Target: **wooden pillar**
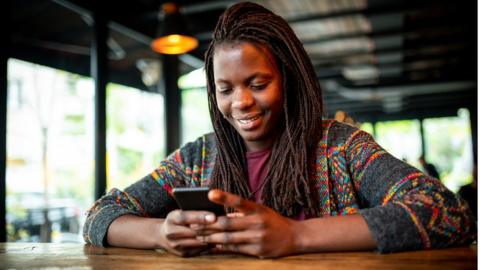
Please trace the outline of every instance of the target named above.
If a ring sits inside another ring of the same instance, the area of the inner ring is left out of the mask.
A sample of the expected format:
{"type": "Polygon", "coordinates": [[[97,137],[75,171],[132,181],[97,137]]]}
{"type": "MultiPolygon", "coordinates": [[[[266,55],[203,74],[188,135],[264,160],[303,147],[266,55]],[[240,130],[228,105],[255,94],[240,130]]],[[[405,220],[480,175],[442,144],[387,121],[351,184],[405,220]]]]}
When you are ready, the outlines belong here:
{"type": "Polygon", "coordinates": [[[93,78],[95,87],[95,137],[95,199],[97,199],[104,195],[106,190],[106,92],[108,59],[107,56],[107,37],[108,33],[107,26],[107,21],[104,6],[101,1],[96,1],[93,13],[93,35],[91,49],[91,77],[93,78]]]}
{"type": "Polygon", "coordinates": [[[179,76],[179,60],[177,55],[162,55],[163,70],[163,75],[165,99],[165,113],[166,147],[167,155],[171,153],[180,146],[181,138],[181,94],[177,83],[179,76]]]}

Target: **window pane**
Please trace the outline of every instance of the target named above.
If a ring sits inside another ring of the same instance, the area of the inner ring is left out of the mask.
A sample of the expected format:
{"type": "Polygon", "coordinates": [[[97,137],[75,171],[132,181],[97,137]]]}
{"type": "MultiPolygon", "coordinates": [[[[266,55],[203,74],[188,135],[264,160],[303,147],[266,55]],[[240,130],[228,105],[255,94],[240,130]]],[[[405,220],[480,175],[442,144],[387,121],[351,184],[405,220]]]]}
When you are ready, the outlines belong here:
{"type": "Polygon", "coordinates": [[[8,73],[7,150],[7,167],[6,171],[7,189],[7,217],[9,241],[30,241],[79,242],[83,241],[80,236],[83,214],[93,202],[93,84],[91,79],[70,73],[10,58],[8,65],[8,73]]]}
{"type": "Polygon", "coordinates": [[[164,111],[164,101],[162,95],[147,92],[111,83],[107,88],[107,163],[107,191],[113,187],[122,189],[151,172],[165,156],[164,111]]]}
{"type": "Polygon", "coordinates": [[[206,88],[206,82],[204,70],[202,68],[193,71],[183,76],[179,80],[179,88],[181,89],[182,97],[182,144],[190,142],[207,133],[213,132],[213,128],[211,123],[208,105],[208,96],[206,88]]]}
{"type": "Polygon", "coordinates": [[[182,90],[182,144],[190,142],[207,133],[213,132],[213,128],[211,123],[209,111],[208,107],[208,103],[207,92],[205,88],[201,89],[197,88],[197,89],[182,90]]]}
{"type": "Polygon", "coordinates": [[[456,191],[463,185],[468,184],[472,182],[472,177],[473,157],[471,131],[469,119],[469,113],[467,109],[460,109],[457,117],[449,117],[426,119],[424,121],[424,126],[426,146],[426,160],[430,163],[434,164],[439,171],[442,182],[451,190],[456,191]]]}
{"type": "Polygon", "coordinates": [[[377,142],[391,154],[397,158],[402,159],[413,165],[417,165],[417,160],[421,153],[420,121],[416,120],[404,120],[400,121],[378,122],[375,127],[376,128],[377,142]]]}
{"type": "Polygon", "coordinates": [[[373,136],[374,134],[373,130],[374,131],[372,123],[371,123],[365,122],[367,123],[361,123],[359,128],[373,136]]]}

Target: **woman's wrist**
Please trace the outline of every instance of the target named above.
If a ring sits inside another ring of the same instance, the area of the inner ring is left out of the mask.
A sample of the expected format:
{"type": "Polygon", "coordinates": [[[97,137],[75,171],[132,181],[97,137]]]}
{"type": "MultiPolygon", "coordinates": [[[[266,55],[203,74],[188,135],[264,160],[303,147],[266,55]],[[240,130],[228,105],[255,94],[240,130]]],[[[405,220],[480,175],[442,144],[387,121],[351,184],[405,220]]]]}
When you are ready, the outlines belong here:
{"type": "Polygon", "coordinates": [[[376,245],[365,221],[361,215],[355,215],[339,216],[315,218],[297,222],[296,228],[295,251],[297,253],[322,252],[329,251],[369,250],[374,249],[376,245]]]}
{"type": "Polygon", "coordinates": [[[308,249],[309,238],[309,234],[307,230],[307,226],[305,226],[305,222],[301,221],[296,221],[296,220],[292,222],[293,224],[293,232],[294,236],[293,239],[294,243],[294,247],[293,254],[299,254],[306,253],[308,249]]]}
{"type": "Polygon", "coordinates": [[[125,215],[119,217],[112,222],[107,232],[107,238],[109,245],[121,247],[126,247],[147,249],[158,248],[161,243],[161,230],[164,219],[140,217],[135,215],[125,215]]]}
{"type": "Polygon", "coordinates": [[[163,234],[162,233],[163,226],[165,221],[165,219],[155,219],[153,223],[153,229],[154,235],[153,239],[154,241],[154,245],[156,249],[165,249],[165,238],[163,234]]]}

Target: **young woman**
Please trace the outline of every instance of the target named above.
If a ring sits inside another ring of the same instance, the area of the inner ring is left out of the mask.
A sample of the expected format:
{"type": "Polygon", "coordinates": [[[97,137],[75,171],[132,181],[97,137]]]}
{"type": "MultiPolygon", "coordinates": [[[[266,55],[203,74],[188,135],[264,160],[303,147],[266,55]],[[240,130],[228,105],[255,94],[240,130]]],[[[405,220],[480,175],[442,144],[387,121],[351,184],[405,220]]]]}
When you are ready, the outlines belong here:
{"type": "Polygon", "coordinates": [[[442,247],[471,243],[475,239],[476,227],[466,203],[447,190],[439,181],[396,159],[379,147],[368,134],[348,125],[329,120],[322,120],[322,103],[321,90],[312,65],[301,43],[284,20],[259,5],[248,3],[239,3],[226,10],[219,20],[214,32],[213,40],[206,54],[206,69],[210,110],[215,134],[208,134],[174,152],[149,175],[122,191],[114,189],[97,201],[90,211],[84,229],[84,237],[87,242],[100,246],[119,246],[137,248],[162,248],[176,255],[191,256],[210,250],[234,252],[261,257],[274,257],[311,252],[376,249],[383,252],[442,247]],[[173,187],[208,186],[213,189],[209,194],[210,200],[226,207],[230,214],[218,217],[209,212],[178,210],[171,193],[173,187]]]}

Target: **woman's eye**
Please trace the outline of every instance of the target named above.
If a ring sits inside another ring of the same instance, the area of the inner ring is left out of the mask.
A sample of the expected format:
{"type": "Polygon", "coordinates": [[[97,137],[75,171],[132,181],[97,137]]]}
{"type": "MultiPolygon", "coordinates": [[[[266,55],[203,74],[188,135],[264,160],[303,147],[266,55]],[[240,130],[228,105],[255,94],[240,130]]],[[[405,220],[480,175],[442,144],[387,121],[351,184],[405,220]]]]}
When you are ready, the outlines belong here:
{"type": "Polygon", "coordinates": [[[263,83],[261,84],[255,84],[251,85],[251,88],[254,90],[261,90],[265,89],[268,85],[268,83],[263,83]]]}
{"type": "Polygon", "coordinates": [[[217,88],[217,91],[220,93],[225,94],[230,92],[231,90],[231,88],[225,87],[221,88],[217,88]]]}

